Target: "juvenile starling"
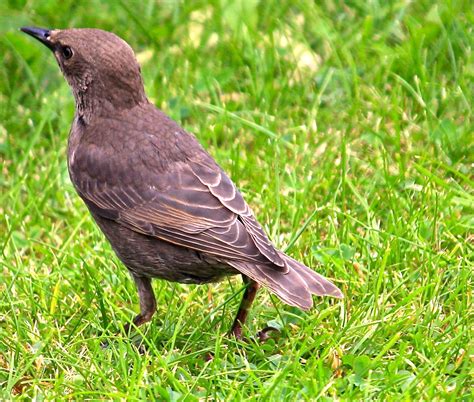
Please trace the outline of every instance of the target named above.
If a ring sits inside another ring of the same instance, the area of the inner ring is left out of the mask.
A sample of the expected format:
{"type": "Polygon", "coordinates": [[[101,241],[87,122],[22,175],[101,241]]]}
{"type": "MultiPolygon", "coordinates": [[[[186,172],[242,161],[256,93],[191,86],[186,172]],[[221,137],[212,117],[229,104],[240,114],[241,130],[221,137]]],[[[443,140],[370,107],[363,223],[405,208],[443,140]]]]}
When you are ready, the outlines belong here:
{"type": "Polygon", "coordinates": [[[241,274],[247,286],[231,331],[237,338],[242,338],[242,327],[260,284],[268,288],[287,304],[306,310],[312,307],[312,295],[342,297],[341,291],[326,279],[274,247],[255,218],[251,210],[231,180],[195,138],[153,105],[146,97],[138,63],[130,46],[115,34],[97,29],[78,29],[52,30],[24,27],[22,31],[32,36],[51,49],[74,95],[76,108],[68,143],[68,167],[71,180],[96,222],[135,281],[140,301],[140,312],[132,322],[137,326],[150,321],[157,307],[151,283],[152,278],[191,284],[201,284],[217,281],[228,275],[241,274]]]}

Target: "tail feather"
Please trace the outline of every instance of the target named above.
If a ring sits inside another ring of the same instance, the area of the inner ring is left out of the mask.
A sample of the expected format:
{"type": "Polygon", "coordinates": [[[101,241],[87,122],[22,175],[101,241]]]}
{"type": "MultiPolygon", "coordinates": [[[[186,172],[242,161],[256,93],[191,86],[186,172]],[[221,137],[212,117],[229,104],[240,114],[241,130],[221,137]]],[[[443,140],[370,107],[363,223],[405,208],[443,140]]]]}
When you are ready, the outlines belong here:
{"type": "Polygon", "coordinates": [[[311,295],[328,296],[342,298],[343,294],[335,285],[325,278],[304,265],[281,252],[279,253],[289,268],[288,272],[284,273],[273,268],[273,264],[260,264],[251,262],[239,261],[226,261],[231,265],[248,277],[260,284],[268,288],[280,298],[284,302],[290,305],[298,307],[304,310],[308,310],[312,307],[313,303],[311,295]]]}
{"type": "Polygon", "coordinates": [[[338,298],[344,298],[343,294],[340,289],[327,279],[321,275],[301,263],[286,255],[284,255],[285,261],[291,269],[295,270],[298,274],[306,283],[311,293],[320,296],[330,296],[338,298]]]}

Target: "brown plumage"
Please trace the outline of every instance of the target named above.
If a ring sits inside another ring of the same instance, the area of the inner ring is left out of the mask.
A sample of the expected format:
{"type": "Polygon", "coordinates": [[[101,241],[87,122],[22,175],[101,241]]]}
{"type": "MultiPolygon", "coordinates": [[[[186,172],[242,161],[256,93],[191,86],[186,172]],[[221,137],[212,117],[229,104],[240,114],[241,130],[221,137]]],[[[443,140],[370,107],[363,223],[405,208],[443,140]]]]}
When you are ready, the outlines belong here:
{"type": "Polygon", "coordinates": [[[38,28],[21,28],[24,32],[36,38],[52,50],[64,75],[71,87],[76,101],[76,111],[68,142],[68,168],[74,186],[119,257],[129,270],[137,285],[141,311],[134,321],[136,326],[149,321],[157,308],[151,285],[151,277],[186,283],[204,283],[216,281],[227,275],[241,274],[248,286],[232,330],[237,337],[241,337],[241,328],[259,284],[268,288],[287,304],[307,310],[312,306],[311,294],[342,297],[340,290],[326,279],[275,248],[266,235],[234,184],[194,137],[150,103],[145,94],[139,66],[129,45],[114,34],[96,29],[47,30],[38,28]]]}

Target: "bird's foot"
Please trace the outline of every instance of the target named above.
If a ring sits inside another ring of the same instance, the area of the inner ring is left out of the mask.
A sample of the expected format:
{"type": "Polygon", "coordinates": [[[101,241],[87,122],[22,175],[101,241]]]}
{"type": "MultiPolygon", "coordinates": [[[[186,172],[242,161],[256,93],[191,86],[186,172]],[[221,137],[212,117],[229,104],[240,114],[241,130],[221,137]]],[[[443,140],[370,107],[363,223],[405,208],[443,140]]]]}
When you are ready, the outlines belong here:
{"type": "MultiPolygon", "coordinates": [[[[274,327],[268,326],[258,332],[255,337],[260,343],[263,343],[270,339],[274,338],[272,334],[280,334],[280,330],[274,327]]],[[[229,335],[240,341],[245,341],[247,342],[251,340],[243,337],[242,332],[242,326],[234,326],[230,332],[229,335]]]]}
{"type": "Polygon", "coordinates": [[[243,339],[242,330],[242,326],[240,325],[234,325],[229,333],[229,336],[233,337],[238,340],[242,340],[243,339]]]}
{"type": "Polygon", "coordinates": [[[267,326],[256,334],[256,336],[261,343],[263,343],[272,338],[273,338],[271,334],[273,333],[278,335],[281,333],[279,329],[275,328],[276,327],[267,326]]]}

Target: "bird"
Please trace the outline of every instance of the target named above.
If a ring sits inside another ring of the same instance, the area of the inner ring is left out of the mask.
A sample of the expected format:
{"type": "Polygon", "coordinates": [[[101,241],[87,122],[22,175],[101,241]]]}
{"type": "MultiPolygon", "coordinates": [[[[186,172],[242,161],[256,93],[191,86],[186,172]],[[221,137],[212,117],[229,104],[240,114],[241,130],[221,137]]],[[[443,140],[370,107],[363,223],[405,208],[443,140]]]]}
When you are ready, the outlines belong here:
{"type": "Polygon", "coordinates": [[[312,295],[342,298],[344,294],[332,282],[275,247],[265,233],[234,183],[194,136],[152,104],[146,96],[140,66],[131,47],[115,33],[93,28],[49,29],[22,26],[21,31],[35,38],[52,51],[75,99],[75,113],[68,139],[67,160],[69,175],[75,189],[118,257],[129,271],[137,288],[140,311],[124,328],[137,327],[151,320],[158,307],[151,283],[154,278],[187,284],[207,284],[234,275],[241,275],[245,286],[242,299],[229,334],[242,339],[243,327],[259,287],[267,288],[286,304],[308,311],[313,305],[312,295]]]}

